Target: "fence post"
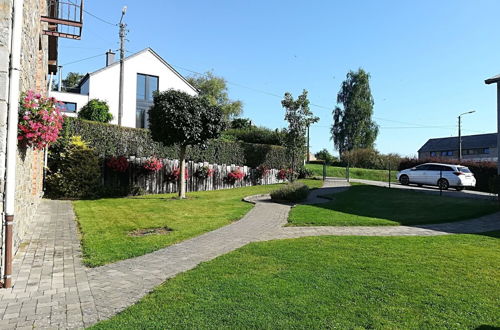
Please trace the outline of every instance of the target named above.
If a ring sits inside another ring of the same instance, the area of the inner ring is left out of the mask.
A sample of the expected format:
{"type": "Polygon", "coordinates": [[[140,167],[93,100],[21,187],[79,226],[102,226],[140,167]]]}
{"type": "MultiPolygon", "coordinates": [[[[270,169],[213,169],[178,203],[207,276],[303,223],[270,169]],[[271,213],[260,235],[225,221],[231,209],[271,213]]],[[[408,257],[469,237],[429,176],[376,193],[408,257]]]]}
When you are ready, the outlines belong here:
{"type": "Polygon", "coordinates": [[[323,181],[325,181],[326,177],[326,162],[324,159],[323,164],[323,181]]]}
{"type": "Polygon", "coordinates": [[[349,160],[347,163],[346,172],[346,176],[347,182],[350,182],[350,178],[349,167],[349,160]]]}
{"type": "Polygon", "coordinates": [[[391,188],[391,164],[390,161],[388,166],[389,170],[388,183],[389,188],[391,188]]]}

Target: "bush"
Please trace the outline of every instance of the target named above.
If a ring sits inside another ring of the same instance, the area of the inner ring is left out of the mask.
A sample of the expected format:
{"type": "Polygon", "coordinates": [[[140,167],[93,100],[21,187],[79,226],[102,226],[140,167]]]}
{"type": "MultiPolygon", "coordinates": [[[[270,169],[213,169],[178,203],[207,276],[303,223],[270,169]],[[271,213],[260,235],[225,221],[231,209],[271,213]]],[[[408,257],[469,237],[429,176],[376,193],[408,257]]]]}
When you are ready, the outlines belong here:
{"type": "Polygon", "coordinates": [[[397,167],[401,160],[401,157],[397,154],[392,153],[384,155],[385,154],[380,154],[377,150],[369,148],[364,149],[356,149],[349,151],[343,153],[342,158],[342,162],[345,164],[349,163],[349,167],[353,167],[371,169],[388,169],[390,165],[390,167],[394,169],[397,167]]]}
{"type": "Polygon", "coordinates": [[[109,111],[109,107],[107,103],[98,99],[91,99],[86,105],[82,107],[78,113],[78,118],[98,122],[105,123],[109,123],[113,118],[112,114],[109,111]]]}
{"type": "MultiPolygon", "coordinates": [[[[176,159],[179,155],[177,146],[165,146],[151,139],[149,130],[143,129],[120,127],[116,125],[95,122],[73,118],[66,118],[62,134],[66,136],[79,135],[103,158],[123,155],[141,157],[149,157],[155,155],[160,158],[176,159]]],[[[255,168],[261,165],[266,165],[272,168],[280,168],[288,165],[284,147],[279,146],[215,140],[207,142],[205,147],[199,146],[188,148],[187,160],[224,164],[245,165],[255,168]]]]}
{"type": "Polygon", "coordinates": [[[321,162],[321,161],[325,161],[328,164],[332,163],[334,161],[338,161],[338,159],[336,157],[329,153],[329,151],[325,148],[313,155],[321,162]]]}
{"type": "Polygon", "coordinates": [[[48,164],[49,170],[46,180],[46,184],[47,194],[51,197],[59,198],[63,197],[68,198],[79,198],[94,197],[99,186],[100,176],[100,171],[99,160],[93,150],[80,137],[76,136],[70,138],[68,143],[58,143],[56,148],[52,149],[48,164]]]}
{"type": "Polygon", "coordinates": [[[308,186],[302,183],[298,182],[289,183],[282,187],[278,189],[271,192],[271,199],[275,201],[298,202],[305,200],[309,194],[309,190],[308,186]]]}
{"type": "Polygon", "coordinates": [[[312,170],[306,168],[306,167],[303,166],[298,169],[298,177],[299,179],[303,179],[310,178],[314,176],[314,174],[312,170]]]}
{"type": "Polygon", "coordinates": [[[284,132],[277,130],[272,130],[268,128],[262,127],[257,127],[253,126],[248,128],[234,129],[230,129],[223,132],[222,134],[227,138],[233,137],[235,140],[248,143],[264,144],[277,145],[283,145],[284,141],[284,132]]]}
{"type": "Polygon", "coordinates": [[[452,164],[459,164],[468,167],[474,175],[476,179],[476,187],[472,189],[474,190],[486,192],[494,192],[494,183],[492,187],[492,181],[497,175],[497,167],[496,163],[490,162],[473,162],[453,160],[442,158],[432,158],[424,159],[420,160],[416,158],[404,158],[399,162],[398,170],[401,170],[414,167],[421,164],[430,162],[452,164]]]}

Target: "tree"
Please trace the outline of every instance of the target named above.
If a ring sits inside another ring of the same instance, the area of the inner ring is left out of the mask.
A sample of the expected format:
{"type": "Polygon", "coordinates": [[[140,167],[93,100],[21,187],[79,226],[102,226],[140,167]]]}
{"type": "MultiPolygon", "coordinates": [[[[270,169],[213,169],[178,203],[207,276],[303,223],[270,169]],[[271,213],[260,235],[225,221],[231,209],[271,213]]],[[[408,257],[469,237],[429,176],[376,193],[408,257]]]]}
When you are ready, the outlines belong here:
{"type": "Polygon", "coordinates": [[[326,162],[327,164],[331,163],[334,159],[334,157],[331,153],[330,155],[329,151],[325,148],[315,154],[315,156],[318,160],[322,160],[326,162]]]}
{"type": "Polygon", "coordinates": [[[207,99],[211,105],[219,105],[223,111],[224,119],[228,122],[235,117],[240,115],[243,111],[243,104],[240,100],[234,101],[230,100],[228,94],[227,83],[224,78],[215,76],[212,72],[206,72],[205,74],[197,77],[188,77],[187,80],[192,86],[199,90],[199,95],[207,99]]]}
{"type": "Polygon", "coordinates": [[[149,110],[149,126],[153,140],[161,142],[166,145],[178,144],[180,146],[179,157],[180,163],[179,188],[179,198],[185,198],[185,163],[186,153],[188,146],[198,145],[203,144],[210,139],[219,137],[220,133],[224,128],[225,124],[221,107],[211,104],[206,97],[192,96],[184,92],[173,90],[167,91],[155,94],[153,105],[149,110]]]}
{"type": "Polygon", "coordinates": [[[105,123],[109,123],[113,118],[112,114],[109,112],[109,108],[108,104],[104,101],[97,99],[91,99],[86,105],[82,107],[78,113],[78,118],[99,122],[105,123]]]}
{"type": "Polygon", "coordinates": [[[333,111],[333,115],[334,123],[331,129],[332,138],[335,146],[341,156],[344,152],[359,148],[373,148],[378,134],[378,125],[372,119],[374,102],[369,85],[369,81],[370,75],[361,68],[356,72],[350,71],[346,77],[337,96],[337,102],[341,107],[337,106],[333,111]]]}
{"type": "Polygon", "coordinates": [[[254,127],[251,120],[248,118],[234,118],[230,123],[230,128],[233,129],[249,129],[253,127],[254,127]]]}
{"type": "MultiPolygon", "coordinates": [[[[77,88],[81,80],[81,79],[85,76],[81,74],[76,72],[70,72],[66,75],[66,79],[62,79],[62,84],[61,89],[64,91],[69,91],[69,90],[77,88]]],[[[53,86],[53,90],[57,90],[58,88],[58,83],[54,83],[53,86]]]]}
{"type": "Polygon", "coordinates": [[[285,93],[284,98],[281,102],[282,105],[285,109],[285,120],[288,121],[288,127],[286,130],[286,150],[291,162],[291,169],[290,180],[294,182],[298,159],[303,160],[305,153],[306,136],[307,127],[312,123],[316,122],[320,119],[314,116],[309,107],[309,101],[307,97],[308,92],[304,89],[303,92],[295,101],[290,93],[285,93]]]}

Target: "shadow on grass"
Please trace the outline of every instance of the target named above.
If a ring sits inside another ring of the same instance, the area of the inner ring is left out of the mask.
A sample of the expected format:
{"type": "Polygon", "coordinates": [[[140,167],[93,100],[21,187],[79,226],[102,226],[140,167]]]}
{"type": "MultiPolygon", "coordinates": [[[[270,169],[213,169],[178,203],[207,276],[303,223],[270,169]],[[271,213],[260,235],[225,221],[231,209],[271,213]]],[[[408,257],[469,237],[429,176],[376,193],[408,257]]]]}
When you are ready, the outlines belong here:
{"type": "MultiPolygon", "coordinates": [[[[393,221],[402,225],[416,225],[431,224],[471,219],[500,211],[500,206],[495,202],[484,200],[451,198],[451,197],[430,195],[423,192],[394,189],[365,185],[353,185],[346,191],[335,194],[333,189],[342,189],[340,188],[324,188],[317,191],[318,196],[326,195],[334,200],[324,203],[307,205],[308,207],[334,211],[343,213],[326,213],[322,211],[315,212],[313,208],[308,210],[306,216],[312,220],[322,217],[345,217],[347,221],[351,218],[357,224],[362,225],[363,219],[358,217],[371,218],[372,222],[377,219],[393,221]],[[332,189],[328,194],[327,189],[332,189]]],[[[327,225],[323,221],[321,225],[327,225]]]]}

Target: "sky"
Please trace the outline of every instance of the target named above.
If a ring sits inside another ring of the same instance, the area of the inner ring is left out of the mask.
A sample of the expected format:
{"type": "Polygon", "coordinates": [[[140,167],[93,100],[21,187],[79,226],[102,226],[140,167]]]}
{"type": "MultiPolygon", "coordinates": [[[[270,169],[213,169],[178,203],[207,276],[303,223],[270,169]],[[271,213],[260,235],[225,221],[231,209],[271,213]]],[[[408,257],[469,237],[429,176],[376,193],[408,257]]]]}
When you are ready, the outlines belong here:
{"type": "Polygon", "coordinates": [[[255,124],[273,128],[285,127],[284,112],[280,102],[284,93],[291,92],[296,98],[305,88],[309,93],[311,109],[321,120],[311,127],[311,152],[325,148],[336,154],[330,136],[330,128],[333,122],[332,113],[341,84],[349,70],[365,69],[371,76],[370,84],[375,103],[373,118],[381,128],[375,146],[382,153],[394,152],[412,157],[429,138],[457,136],[457,115],[472,110],[477,112],[462,117],[462,135],[496,132],[496,87],[484,84],[485,79],[500,73],[500,35],[498,31],[499,0],[434,0],[404,1],[397,0],[305,1],[249,1],[219,0],[206,1],[138,0],[86,0],[82,40],[59,39],[59,64],[63,66],[63,72],[91,72],[104,66],[106,49],[119,49],[118,28],[110,23],[118,23],[123,5],[129,7],[124,19],[129,29],[126,46],[129,55],[150,46],[185,77],[211,70],[228,81],[229,97],[244,102],[243,117],[250,118],[255,124]]]}

